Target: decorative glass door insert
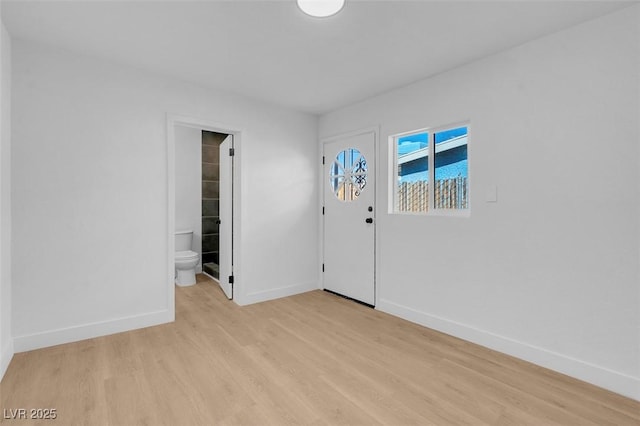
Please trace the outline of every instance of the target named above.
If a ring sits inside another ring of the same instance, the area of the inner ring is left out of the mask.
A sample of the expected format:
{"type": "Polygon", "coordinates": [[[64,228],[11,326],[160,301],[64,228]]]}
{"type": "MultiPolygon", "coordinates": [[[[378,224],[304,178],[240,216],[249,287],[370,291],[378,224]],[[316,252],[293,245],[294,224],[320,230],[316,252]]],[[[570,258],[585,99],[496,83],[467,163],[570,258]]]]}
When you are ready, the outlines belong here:
{"type": "Polygon", "coordinates": [[[367,162],[365,158],[358,149],[353,148],[349,148],[339,152],[330,167],[330,182],[333,193],[339,200],[347,202],[353,201],[361,194],[367,183],[367,162]]]}

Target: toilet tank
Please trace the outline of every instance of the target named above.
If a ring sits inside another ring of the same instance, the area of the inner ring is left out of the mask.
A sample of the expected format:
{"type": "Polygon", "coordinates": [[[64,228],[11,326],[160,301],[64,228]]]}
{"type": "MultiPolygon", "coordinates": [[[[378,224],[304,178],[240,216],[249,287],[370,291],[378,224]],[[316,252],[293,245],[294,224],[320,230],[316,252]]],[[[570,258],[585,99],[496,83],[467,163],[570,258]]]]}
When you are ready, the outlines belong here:
{"type": "Polygon", "coordinates": [[[192,250],[192,243],[193,231],[187,230],[183,231],[175,231],[175,252],[181,251],[185,251],[192,250]]]}

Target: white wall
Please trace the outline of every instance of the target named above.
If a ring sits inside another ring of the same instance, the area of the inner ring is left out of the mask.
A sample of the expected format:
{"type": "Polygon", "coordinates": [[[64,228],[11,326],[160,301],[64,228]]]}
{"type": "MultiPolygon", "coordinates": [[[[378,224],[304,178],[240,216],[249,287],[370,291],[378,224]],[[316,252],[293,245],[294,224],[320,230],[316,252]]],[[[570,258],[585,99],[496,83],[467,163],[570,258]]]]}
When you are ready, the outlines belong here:
{"type": "Polygon", "coordinates": [[[16,39],[13,48],[13,166],[13,322],[14,344],[19,351],[172,320],[167,271],[174,271],[167,261],[169,248],[167,114],[180,115],[223,124],[241,130],[242,138],[237,160],[241,175],[239,192],[241,209],[236,294],[238,303],[249,303],[317,288],[318,284],[316,157],[317,117],[198,87],[171,79],[16,39]]]}
{"type": "Polygon", "coordinates": [[[12,305],[11,301],[12,297],[11,290],[12,284],[11,261],[11,228],[12,224],[11,213],[11,111],[11,38],[2,23],[0,30],[0,381],[3,376],[13,355],[13,342],[11,328],[12,305]]]}
{"type": "Polygon", "coordinates": [[[201,209],[202,201],[202,130],[190,127],[177,125],[175,129],[175,230],[190,230],[194,232],[192,244],[192,250],[197,252],[200,256],[200,261],[196,268],[197,272],[202,272],[202,252],[201,248],[202,232],[202,213],[201,209]]]}
{"type": "Polygon", "coordinates": [[[377,230],[379,261],[377,268],[378,308],[405,318],[537,363],[640,400],[639,189],[639,10],[636,6],[521,46],[320,117],[320,136],[325,137],[380,124],[377,230]],[[403,216],[387,214],[389,160],[388,137],[399,132],[456,122],[470,119],[470,147],[471,216],[467,218],[403,216]],[[497,184],[498,203],[485,203],[485,190],[497,184]]]}

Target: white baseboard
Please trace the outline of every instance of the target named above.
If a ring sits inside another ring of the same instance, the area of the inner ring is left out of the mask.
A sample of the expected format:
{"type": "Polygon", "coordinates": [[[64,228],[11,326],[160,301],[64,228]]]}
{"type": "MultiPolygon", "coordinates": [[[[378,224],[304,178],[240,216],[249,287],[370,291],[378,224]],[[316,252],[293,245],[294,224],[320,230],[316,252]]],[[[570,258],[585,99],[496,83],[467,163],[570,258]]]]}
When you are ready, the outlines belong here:
{"type": "Polygon", "coordinates": [[[290,296],[318,289],[318,283],[314,281],[304,283],[256,292],[248,294],[243,297],[234,297],[234,299],[238,305],[247,305],[290,296]]]}
{"type": "Polygon", "coordinates": [[[52,330],[26,335],[14,337],[13,343],[15,352],[23,352],[41,348],[93,338],[171,322],[174,320],[169,310],[163,310],[122,318],[86,324],[65,328],[52,330]]]}
{"type": "Polygon", "coordinates": [[[640,401],[640,378],[627,375],[577,359],[495,334],[440,317],[428,314],[384,299],[380,299],[376,309],[421,325],[480,345],[527,361],[595,385],[636,400],[640,401]]]}
{"type": "Polygon", "coordinates": [[[0,348],[0,381],[1,381],[12,359],[14,352],[14,344],[12,339],[9,339],[8,344],[6,344],[4,348],[0,348]]]}

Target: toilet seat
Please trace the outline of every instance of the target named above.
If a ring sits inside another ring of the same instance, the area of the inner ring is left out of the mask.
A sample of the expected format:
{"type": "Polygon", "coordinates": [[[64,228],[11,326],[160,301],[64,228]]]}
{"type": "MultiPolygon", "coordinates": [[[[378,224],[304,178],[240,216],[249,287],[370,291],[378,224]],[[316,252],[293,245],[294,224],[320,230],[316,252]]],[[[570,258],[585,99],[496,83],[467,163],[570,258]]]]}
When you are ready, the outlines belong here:
{"type": "Polygon", "coordinates": [[[188,251],[181,251],[175,252],[175,260],[178,261],[187,261],[194,260],[198,258],[198,253],[190,250],[186,250],[188,251]]]}

